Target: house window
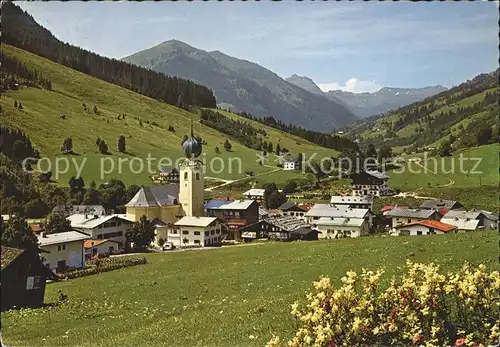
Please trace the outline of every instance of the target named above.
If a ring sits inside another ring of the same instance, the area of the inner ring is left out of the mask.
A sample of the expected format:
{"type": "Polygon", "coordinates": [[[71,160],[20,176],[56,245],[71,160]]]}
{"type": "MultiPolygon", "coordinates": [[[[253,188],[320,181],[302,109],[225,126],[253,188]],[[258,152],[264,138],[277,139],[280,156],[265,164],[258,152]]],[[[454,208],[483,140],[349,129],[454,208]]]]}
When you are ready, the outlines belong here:
{"type": "Polygon", "coordinates": [[[408,219],[408,223],[411,223],[411,219],[408,219]]]}
{"type": "Polygon", "coordinates": [[[185,230],[182,231],[183,235],[189,235],[189,231],[185,230]]]}
{"type": "Polygon", "coordinates": [[[177,234],[177,230],[171,230],[172,235],[173,234],[177,234]]]}
{"type": "Polygon", "coordinates": [[[420,231],[417,231],[417,235],[422,235],[422,231],[418,230],[420,231]]]}
{"type": "Polygon", "coordinates": [[[58,251],[61,251],[62,249],[61,245],[58,245],[57,248],[58,251]]]}
{"type": "Polygon", "coordinates": [[[184,180],[187,180],[188,178],[188,174],[186,171],[184,174],[184,180]]]}
{"type": "Polygon", "coordinates": [[[200,180],[200,174],[198,173],[196,173],[196,180],[200,180]]]}
{"type": "Polygon", "coordinates": [[[200,240],[194,240],[194,243],[199,245],[200,244],[200,240]]]}
{"type": "Polygon", "coordinates": [[[205,231],[205,236],[208,236],[209,234],[209,232],[207,231],[205,231]]]}
{"type": "Polygon", "coordinates": [[[194,231],[194,235],[197,236],[201,235],[200,234],[200,231],[194,231]]]}
{"type": "Polygon", "coordinates": [[[239,211],[235,211],[234,214],[236,216],[240,216],[240,212],[239,211]]]}

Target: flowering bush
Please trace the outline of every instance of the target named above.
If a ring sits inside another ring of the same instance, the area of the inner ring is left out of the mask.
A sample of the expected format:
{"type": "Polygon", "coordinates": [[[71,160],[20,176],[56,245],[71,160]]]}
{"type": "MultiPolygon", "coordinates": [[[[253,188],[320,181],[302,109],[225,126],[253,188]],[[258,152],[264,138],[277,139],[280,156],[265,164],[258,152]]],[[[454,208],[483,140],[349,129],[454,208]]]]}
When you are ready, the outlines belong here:
{"type": "MultiPolygon", "coordinates": [[[[329,278],[323,277],[313,284],[313,290],[306,295],[307,300],[306,304],[293,303],[291,313],[298,319],[299,327],[294,337],[288,342],[288,346],[307,346],[398,345],[439,346],[443,345],[464,346],[498,345],[500,333],[500,277],[498,271],[488,272],[483,264],[473,268],[466,264],[458,273],[444,275],[439,272],[439,266],[432,263],[427,265],[407,262],[408,271],[397,280],[394,276],[383,289],[380,282],[384,270],[370,271],[363,270],[360,275],[350,270],[342,280],[342,286],[337,289],[333,288],[329,278]]],[[[268,346],[280,346],[280,338],[275,336],[269,341],[268,346]]]]}

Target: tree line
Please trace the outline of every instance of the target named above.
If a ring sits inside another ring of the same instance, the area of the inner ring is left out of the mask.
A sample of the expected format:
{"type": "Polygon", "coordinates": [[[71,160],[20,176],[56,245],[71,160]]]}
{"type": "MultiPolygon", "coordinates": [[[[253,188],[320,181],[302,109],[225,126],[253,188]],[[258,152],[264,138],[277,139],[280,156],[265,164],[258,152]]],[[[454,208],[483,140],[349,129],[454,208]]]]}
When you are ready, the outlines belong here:
{"type": "Polygon", "coordinates": [[[211,89],[187,80],[169,76],[144,68],[118,60],[107,58],[75,46],[60,41],[48,30],[36,23],[32,16],[11,2],[5,2],[2,7],[2,41],[6,43],[23,49],[102,80],[112,83],[133,91],[173,105],[187,105],[216,108],[216,100],[211,89]]]}
{"type": "Polygon", "coordinates": [[[306,129],[303,127],[285,123],[270,116],[262,118],[252,116],[250,113],[242,112],[238,115],[259,122],[263,124],[299,137],[322,147],[342,151],[349,149],[357,150],[358,148],[356,143],[346,138],[335,135],[328,134],[306,129]]]}
{"type": "Polygon", "coordinates": [[[50,80],[38,71],[28,67],[14,57],[8,56],[1,51],[0,56],[1,69],[0,67],[0,92],[16,89],[21,85],[24,85],[32,87],[40,87],[51,91],[52,85],[50,80]]]}

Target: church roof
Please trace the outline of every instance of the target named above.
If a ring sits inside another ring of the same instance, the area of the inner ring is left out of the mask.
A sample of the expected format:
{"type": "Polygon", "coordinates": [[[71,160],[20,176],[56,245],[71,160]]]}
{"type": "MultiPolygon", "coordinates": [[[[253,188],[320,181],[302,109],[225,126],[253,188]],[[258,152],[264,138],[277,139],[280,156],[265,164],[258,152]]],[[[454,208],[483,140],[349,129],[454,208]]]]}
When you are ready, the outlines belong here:
{"type": "Polygon", "coordinates": [[[129,207],[153,207],[174,205],[178,204],[179,185],[174,184],[169,185],[163,185],[143,186],[129,202],[124,206],[129,207]]]}

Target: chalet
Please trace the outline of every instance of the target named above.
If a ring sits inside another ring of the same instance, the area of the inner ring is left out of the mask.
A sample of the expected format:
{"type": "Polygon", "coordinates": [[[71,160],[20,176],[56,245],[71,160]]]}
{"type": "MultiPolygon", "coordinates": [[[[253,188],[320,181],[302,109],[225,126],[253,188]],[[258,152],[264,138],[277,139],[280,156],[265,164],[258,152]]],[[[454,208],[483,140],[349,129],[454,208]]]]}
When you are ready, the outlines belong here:
{"type": "Polygon", "coordinates": [[[69,216],[73,214],[86,214],[96,216],[101,216],[106,215],[106,211],[102,205],[70,205],[66,204],[64,205],[58,205],[53,208],[52,213],[59,213],[64,215],[69,216]]]}
{"type": "Polygon", "coordinates": [[[240,239],[240,229],[258,221],[259,219],[259,204],[253,200],[237,200],[233,201],[229,200],[210,200],[205,205],[206,215],[210,217],[216,217],[222,220],[227,225],[228,233],[228,239],[240,239]]]}
{"type": "Polygon", "coordinates": [[[300,164],[298,160],[296,159],[288,159],[284,161],[283,165],[283,169],[287,171],[299,170],[300,168],[300,164]]]}
{"type": "Polygon", "coordinates": [[[160,168],[158,174],[154,175],[151,176],[152,181],[156,184],[179,184],[180,180],[180,178],[179,171],[175,168],[160,168]]]}
{"type": "Polygon", "coordinates": [[[264,193],[265,189],[259,189],[253,188],[247,191],[242,194],[245,199],[252,200],[262,201],[264,197],[264,193]]]}
{"type": "Polygon", "coordinates": [[[317,240],[319,232],[311,227],[309,224],[301,220],[291,216],[273,216],[264,220],[267,226],[268,240],[284,241],[305,240],[317,240]]]}
{"type": "Polygon", "coordinates": [[[88,234],[90,239],[101,240],[110,240],[118,242],[118,248],[123,250],[126,240],[126,232],[132,229],[134,220],[124,214],[119,214],[99,216],[84,214],[74,214],[66,218],[71,222],[71,227],[78,231],[88,234]]]}
{"type": "Polygon", "coordinates": [[[431,200],[426,200],[420,205],[420,209],[431,209],[446,213],[447,211],[452,210],[463,210],[463,206],[460,202],[452,200],[445,200],[437,199],[439,200],[429,199],[431,200]]]}
{"type": "Polygon", "coordinates": [[[301,219],[305,219],[305,215],[307,212],[307,208],[304,207],[294,202],[286,202],[279,206],[278,209],[283,215],[295,217],[301,219]]]}
{"type": "Polygon", "coordinates": [[[368,209],[351,208],[346,206],[333,206],[329,204],[314,204],[312,208],[305,214],[305,218],[306,222],[312,224],[316,224],[319,219],[323,217],[332,218],[339,218],[362,219],[366,219],[368,223],[369,227],[371,227],[373,222],[373,213],[368,209]]]}
{"type": "Polygon", "coordinates": [[[93,258],[99,255],[107,256],[108,255],[114,254],[119,252],[121,247],[119,246],[119,242],[113,240],[103,239],[88,239],[90,240],[85,240],[84,244],[85,254],[85,259],[88,260],[93,258]]]}
{"type": "Polygon", "coordinates": [[[45,267],[39,256],[36,252],[31,252],[26,250],[1,246],[1,312],[15,307],[20,308],[26,307],[37,308],[43,305],[46,282],[47,279],[56,279],[55,275],[45,267]]]}
{"type": "Polygon", "coordinates": [[[169,228],[167,241],[180,248],[191,246],[213,246],[220,245],[223,237],[223,221],[216,217],[207,217],[185,216],[175,223],[173,227],[169,228]]]}
{"type": "Polygon", "coordinates": [[[390,195],[391,191],[388,185],[388,180],[389,176],[384,173],[377,171],[367,170],[351,174],[352,184],[351,184],[353,196],[367,196],[365,195],[379,196],[390,195]]]}
{"type": "Polygon", "coordinates": [[[330,204],[338,207],[341,206],[346,206],[352,208],[361,208],[368,209],[372,210],[373,206],[373,196],[369,195],[364,196],[331,196],[330,204]]]}
{"type": "Polygon", "coordinates": [[[321,239],[326,239],[348,237],[356,237],[365,236],[369,234],[370,227],[367,220],[363,218],[341,218],[321,217],[316,223],[316,227],[321,233],[319,237],[321,239]]]}
{"type": "Polygon", "coordinates": [[[449,224],[456,225],[461,232],[477,230],[492,230],[498,228],[498,216],[488,211],[481,210],[461,211],[455,210],[451,210],[446,213],[443,217],[442,221],[449,224]],[[471,221],[478,221],[478,223],[473,222],[471,221]],[[476,229],[472,229],[473,226],[476,229]]]}
{"type": "Polygon", "coordinates": [[[71,230],[66,232],[56,233],[51,233],[47,234],[42,232],[38,237],[39,245],[40,250],[45,251],[43,255],[43,261],[46,267],[57,272],[64,272],[70,269],[74,269],[83,268],[85,265],[84,241],[91,238],[87,234],[71,230]]]}
{"type": "Polygon", "coordinates": [[[393,209],[385,215],[392,219],[391,226],[394,228],[398,226],[403,224],[407,224],[417,222],[424,220],[440,220],[442,216],[438,211],[432,210],[428,210],[400,208],[399,207],[393,209]]]}
{"type": "Polygon", "coordinates": [[[273,227],[267,222],[267,218],[251,224],[240,229],[241,237],[245,242],[249,242],[258,239],[264,239],[268,237],[269,230],[273,227]]]}
{"type": "Polygon", "coordinates": [[[420,235],[441,234],[450,233],[454,233],[457,231],[457,227],[440,221],[427,219],[410,223],[397,225],[393,234],[394,235],[409,235],[413,236],[420,235]]]}

